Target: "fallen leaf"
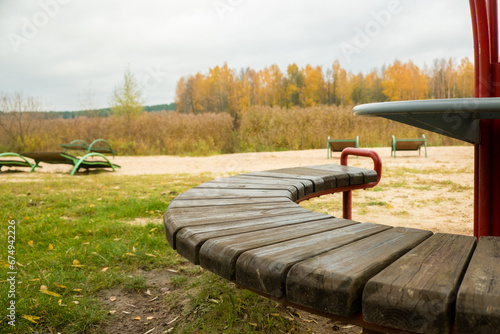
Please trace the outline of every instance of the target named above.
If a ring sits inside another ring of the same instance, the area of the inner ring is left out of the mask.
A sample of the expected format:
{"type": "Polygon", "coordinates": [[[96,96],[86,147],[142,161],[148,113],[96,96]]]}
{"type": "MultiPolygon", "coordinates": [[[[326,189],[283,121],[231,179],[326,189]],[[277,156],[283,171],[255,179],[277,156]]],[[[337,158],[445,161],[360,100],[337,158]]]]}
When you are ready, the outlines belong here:
{"type": "Polygon", "coordinates": [[[73,291],[78,292],[82,291],[82,289],[73,289],[73,291]]]}
{"type": "Polygon", "coordinates": [[[30,247],[34,247],[34,245],[32,244],[34,244],[33,240],[30,240],[28,243],[28,244],[30,247]]]}
{"type": "Polygon", "coordinates": [[[157,228],[153,228],[148,232],[152,232],[156,230],[157,230],[157,228]]]}
{"type": "Polygon", "coordinates": [[[60,307],[61,306],[66,306],[68,305],[62,304],[62,299],[59,299],[58,303],[60,307]]]}
{"type": "Polygon", "coordinates": [[[41,285],[39,290],[41,291],[45,291],[48,290],[47,286],[45,285],[41,285]]]}
{"type": "Polygon", "coordinates": [[[107,313],[112,314],[116,313],[116,310],[111,310],[107,313]]]}
{"type": "Polygon", "coordinates": [[[116,297],[114,296],[113,296],[109,298],[111,302],[112,300],[112,302],[116,301],[116,297]]]}
{"type": "Polygon", "coordinates": [[[53,284],[60,288],[64,288],[62,289],[66,288],[66,286],[55,283],[53,284]]]}
{"type": "Polygon", "coordinates": [[[72,301],[73,303],[78,305],[79,303],[79,301],[72,301]]]}
{"type": "Polygon", "coordinates": [[[95,207],[95,205],[94,204],[90,204],[90,207],[95,207]]]}
{"type": "Polygon", "coordinates": [[[147,320],[151,320],[155,318],[153,316],[149,316],[148,318],[147,316],[147,320]]]}
{"type": "Polygon", "coordinates": [[[127,311],[122,311],[122,313],[129,314],[131,313],[127,311]]]}
{"type": "Polygon", "coordinates": [[[254,327],[255,327],[259,326],[255,323],[251,323],[249,322],[248,324],[254,327]]]}
{"type": "Polygon", "coordinates": [[[151,296],[152,295],[149,289],[144,293],[151,296]]]}
{"type": "Polygon", "coordinates": [[[110,267],[105,267],[100,270],[103,272],[104,272],[108,270],[109,268],[110,267]]]}
{"type": "Polygon", "coordinates": [[[125,253],[124,252],[123,256],[137,256],[135,254],[131,253],[127,253],[129,252],[125,253]]]}
{"type": "Polygon", "coordinates": [[[152,254],[146,253],[145,255],[152,257],[156,257],[156,256],[152,254]]]}
{"type": "Polygon", "coordinates": [[[72,266],[75,267],[79,267],[77,268],[82,267],[86,265],[81,265],[79,261],[76,259],[71,263],[73,263],[72,266]]]}
{"type": "Polygon", "coordinates": [[[58,297],[63,297],[59,294],[48,290],[39,290],[43,293],[51,296],[58,297]]]}
{"type": "Polygon", "coordinates": [[[52,244],[49,244],[48,247],[49,250],[53,250],[54,248],[52,244]]]}
{"type": "Polygon", "coordinates": [[[21,317],[36,324],[38,322],[34,321],[40,319],[40,317],[36,316],[28,315],[24,315],[21,317]]]}
{"type": "Polygon", "coordinates": [[[138,316],[134,318],[132,319],[134,320],[141,320],[141,318],[142,317],[138,316]]]}

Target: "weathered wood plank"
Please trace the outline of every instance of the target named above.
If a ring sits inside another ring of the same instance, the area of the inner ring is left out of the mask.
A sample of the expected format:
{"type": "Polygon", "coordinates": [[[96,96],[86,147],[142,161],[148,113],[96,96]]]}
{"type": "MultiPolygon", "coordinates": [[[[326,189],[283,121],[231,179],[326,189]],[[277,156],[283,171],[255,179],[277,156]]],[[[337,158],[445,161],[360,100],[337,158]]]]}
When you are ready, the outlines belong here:
{"type": "Polygon", "coordinates": [[[276,227],[286,226],[293,228],[294,225],[314,221],[333,218],[331,216],[314,212],[309,212],[305,213],[293,213],[270,217],[256,218],[231,222],[220,222],[222,223],[183,228],[179,231],[176,238],[177,252],[193,263],[198,265],[200,262],[199,257],[200,249],[204,242],[211,239],[251,232],[256,231],[266,232],[265,230],[276,227]]]}
{"type": "Polygon", "coordinates": [[[306,167],[324,170],[336,173],[345,173],[349,176],[351,176],[354,178],[353,181],[349,181],[351,185],[357,184],[352,182],[359,182],[358,179],[360,172],[363,176],[363,181],[360,183],[369,183],[377,181],[377,173],[375,170],[356,167],[331,164],[321,165],[308,166],[306,167]]]}
{"type": "Polygon", "coordinates": [[[475,246],[475,238],[471,236],[456,235],[439,233],[426,240],[367,282],[363,294],[363,301],[362,308],[365,321],[384,326],[420,333],[448,333],[452,327],[455,308],[456,293],[475,246]]]}
{"type": "Polygon", "coordinates": [[[266,190],[244,189],[221,189],[201,188],[195,187],[177,196],[177,198],[182,199],[197,199],[220,198],[232,198],[251,197],[255,198],[260,197],[285,197],[292,200],[292,195],[289,191],[285,190],[266,190]]]}
{"type": "Polygon", "coordinates": [[[289,203],[290,199],[283,197],[266,197],[262,198],[244,197],[239,198],[235,198],[221,199],[217,198],[201,199],[188,199],[176,198],[169,204],[168,209],[181,208],[209,207],[215,207],[222,206],[243,204],[248,205],[262,203],[289,203]]]}
{"type": "Polygon", "coordinates": [[[279,173],[271,171],[262,171],[258,172],[252,172],[245,175],[249,176],[268,177],[272,178],[283,179],[293,179],[301,181],[305,185],[306,189],[306,195],[324,190],[324,180],[320,177],[314,176],[316,177],[304,177],[303,175],[293,174],[279,173]]]}
{"type": "Polygon", "coordinates": [[[263,172],[255,172],[239,175],[239,176],[243,178],[254,178],[260,180],[260,179],[277,180],[280,182],[286,182],[291,184],[295,184],[295,182],[299,182],[303,186],[304,192],[304,196],[305,196],[314,192],[314,186],[312,181],[301,178],[293,178],[281,177],[274,175],[276,174],[270,175],[263,172]],[[261,173],[261,175],[258,174],[261,173]]]}
{"type": "Polygon", "coordinates": [[[200,208],[180,208],[167,210],[164,216],[164,224],[167,240],[174,249],[176,248],[175,239],[176,234],[181,228],[191,226],[203,225],[228,221],[234,221],[261,217],[281,215],[286,213],[299,212],[305,213],[310,211],[297,205],[293,202],[285,203],[254,204],[249,206],[241,205],[233,205],[211,208],[204,207],[200,208]]]}
{"type": "MultiPolygon", "coordinates": [[[[279,185],[283,185],[292,186],[296,188],[298,193],[299,198],[305,197],[305,186],[300,180],[288,179],[280,179],[265,177],[252,176],[248,176],[245,174],[241,174],[239,175],[233,176],[225,178],[222,178],[211,181],[212,182],[226,182],[229,180],[231,182],[247,184],[256,184],[279,185]]],[[[312,188],[312,182],[311,185],[312,188]]]]}
{"type": "Polygon", "coordinates": [[[216,189],[217,192],[220,189],[229,189],[246,190],[250,189],[257,190],[278,190],[289,191],[291,196],[292,201],[296,201],[298,198],[298,192],[296,187],[289,185],[269,184],[265,184],[247,183],[247,184],[235,182],[231,180],[226,180],[226,182],[216,181],[206,182],[201,185],[196,187],[196,189],[216,189]]]}
{"type": "Polygon", "coordinates": [[[332,218],[331,216],[319,213],[308,212],[306,213],[288,213],[283,215],[260,218],[253,218],[245,220],[230,222],[223,222],[216,224],[204,225],[200,226],[183,228],[177,233],[176,240],[177,249],[178,253],[190,261],[195,264],[199,264],[199,252],[201,247],[204,242],[210,239],[256,231],[260,231],[265,234],[267,229],[284,226],[291,228],[298,224],[332,218]]]}
{"type": "MultiPolygon", "coordinates": [[[[323,179],[323,185],[324,189],[332,189],[337,187],[337,181],[335,175],[328,171],[320,170],[311,168],[303,167],[296,167],[292,168],[284,168],[273,170],[272,172],[276,173],[291,174],[313,179],[314,178],[319,177],[323,179]]],[[[267,171],[270,172],[272,171],[267,171]]]]}
{"type": "Polygon", "coordinates": [[[482,333],[487,334],[500,332],[500,237],[481,237],[476,248],[459,290],[457,300],[455,330],[457,334],[482,333]]]}
{"type": "MultiPolygon", "coordinates": [[[[241,254],[247,251],[271,245],[280,244],[284,241],[289,241],[293,244],[306,236],[314,235],[322,232],[329,231],[356,224],[356,222],[337,218],[328,219],[298,224],[292,229],[286,226],[266,230],[264,234],[262,231],[251,232],[222,238],[210,239],[203,244],[200,250],[200,265],[205,268],[227,279],[235,279],[235,265],[241,254]]],[[[320,236],[316,242],[322,240],[320,236]]]]}
{"type": "Polygon", "coordinates": [[[362,293],[364,286],[368,280],[397,259],[427,238],[431,236],[433,232],[399,227],[385,231],[298,263],[291,268],[286,279],[286,296],[289,301],[325,312],[343,316],[349,316],[361,312],[362,293]]]}
{"type": "Polygon", "coordinates": [[[285,279],[289,270],[294,264],[325,253],[332,250],[391,228],[391,227],[383,225],[367,223],[362,223],[343,228],[315,234],[289,241],[258,248],[242,253],[236,261],[236,281],[243,286],[277,297],[281,297],[285,295],[285,279]]]}
{"type": "MultiPolygon", "coordinates": [[[[330,164],[332,165],[324,165],[312,166],[312,168],[316,168],[329,171],[329,172],[342,174],[343,173],[347,175],[349,179],[349,185],[357,185],[369,182],[365,182],[365,172],[369,170],[367,170],[350,166],[340,165],[330,164]]],[[[367,173],[367,176],[371,177],[372,173],[367,173]]]]}

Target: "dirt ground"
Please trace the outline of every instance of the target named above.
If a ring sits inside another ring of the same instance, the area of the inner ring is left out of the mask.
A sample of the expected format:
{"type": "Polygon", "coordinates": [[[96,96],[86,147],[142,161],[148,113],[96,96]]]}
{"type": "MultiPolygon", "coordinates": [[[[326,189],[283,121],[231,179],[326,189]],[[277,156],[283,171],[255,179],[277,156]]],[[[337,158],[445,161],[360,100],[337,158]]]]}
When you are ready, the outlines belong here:
{"type": "MultiPolygon", "coordinates": [[[[397,226],[415,227],[433,231],[472,235],[473,205],[473,164],[474,150],[472,146],[459,147],[428,147],[428,158],[415,152],[398,152],[397,158],[392,158],[389,147],[372,149],[381,156],[383,163],[383,174],[380,188],[389,187],[391,191],[358,191],[353,194],[353,219],[397,226]],[[409,177],[407,173],[401,176],[401,171],[422,170],[430,170],[430,173],[415,173],[409,177]],[[355,203],[372,203],[382,203],[358,208],[355,203]]],[[[280,168],[335,163],[339,163],[340,152],[328,160],[326,149],[316,150],[233,154],[205,157],[151,156],[137,157],[116,157],[110,161],[122,167],[115,175],[172,174],[185,174],[214,173],[214,178],[236,172],[247,172],[280,168]]],[[[110,308],[111,320],[101,329],[106,333],[168,333],[177,321],[182,321],[182,309],[167,309],[161,301],[165,295],[177,292],[170,285],[170,278],[176,272],[166,269],[143,273],[147,281],[147,291],[136,293],[117,288],[103,292],[100,297],[105,306],[110,308]]],[[[294,310],[283,308],[283,315],[291,315],[294,320],[303,323],[304,332],[321,333],[361,333],[361,328],[336,322],[299,311],[300,317],[294,316],[294,310]]],[[[53,165],[44,165],[42,169],[32,174],[21,173],[11,174],[8,179],[21,178],[35,180],[42,173],[57,173],[63,175],[71,169],[67,166],[53,165]]],[[[370,168],[374,167],[370,159],[350,157],[349,165],[370,168]]],[[[329,195],[320,199],[329,202],[329,195]]]]}

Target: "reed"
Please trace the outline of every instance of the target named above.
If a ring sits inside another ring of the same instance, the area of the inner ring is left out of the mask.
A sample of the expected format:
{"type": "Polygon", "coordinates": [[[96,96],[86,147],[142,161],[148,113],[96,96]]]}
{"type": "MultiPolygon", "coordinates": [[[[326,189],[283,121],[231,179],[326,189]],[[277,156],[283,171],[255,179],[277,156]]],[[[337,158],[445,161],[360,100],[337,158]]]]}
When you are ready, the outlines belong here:
{"type": "Polygon", "coordinates": [[[237,118],[225,113],[182,114],[174,111],[155,113],[143,113],[129,122],[123,117],[114,116],[103,118],[96,117],[92,118],[82,117],[71,119],[37,119],[37,126],[24,134],[23,141],[4,135],[0,136],[0,151],[26,152],[31,151],[61,151],[59,144],[68,143],[77,138],[89,142],[99,138],[104,138],[122,155],[188,155],[201,156],[239,152],[316,149],[325,147],[327,137],[346,139],[360,137],[360,146],[365,147],[389,146],[392,134],[399,138],[417,138],[425,134],[430,146],[459,145],[463,142],[444,136],[380,118],[356,117],[352,115],[352,107],[335,106],[298,107],[289,109],[277,107],[256,106],[238,113],[237,118]]]}

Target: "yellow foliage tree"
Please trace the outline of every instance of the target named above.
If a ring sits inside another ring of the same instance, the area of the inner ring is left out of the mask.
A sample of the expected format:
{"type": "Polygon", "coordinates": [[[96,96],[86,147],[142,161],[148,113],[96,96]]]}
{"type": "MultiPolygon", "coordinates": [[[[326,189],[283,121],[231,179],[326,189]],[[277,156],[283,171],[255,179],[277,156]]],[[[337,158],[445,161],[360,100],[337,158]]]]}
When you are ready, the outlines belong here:
{"type": "Polygon", "coordinates": [[[409,100],[415,100],[424,99],[428,91],[427,79],[424,73],[411,61],[404,63],[398,60],[397,60],[384,71],[382,84],[383,92],[390,101],[409,100]]]}

